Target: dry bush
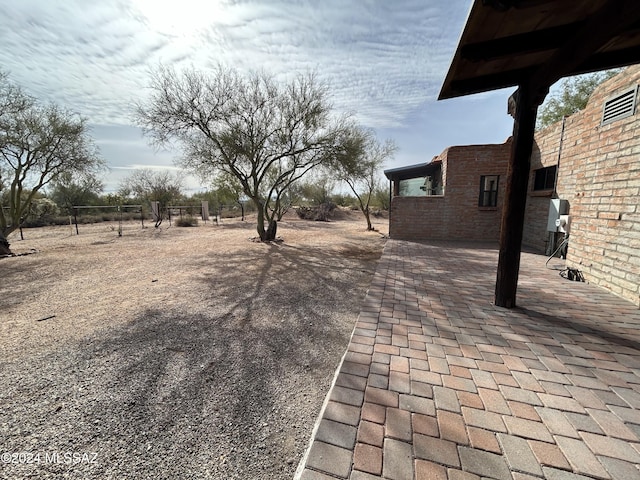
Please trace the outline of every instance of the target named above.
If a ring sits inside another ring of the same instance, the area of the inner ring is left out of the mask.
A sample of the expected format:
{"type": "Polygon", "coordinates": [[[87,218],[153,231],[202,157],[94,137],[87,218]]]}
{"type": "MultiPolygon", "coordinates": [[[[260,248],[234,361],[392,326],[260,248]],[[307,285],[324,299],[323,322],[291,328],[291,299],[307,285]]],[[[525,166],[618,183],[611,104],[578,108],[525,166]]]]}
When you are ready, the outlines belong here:
{"type": "Polygon", "coordinates": [[[180,218],[176,220],[175,224],[179,227],[194,227],[198,226],[198,219],[194,217],[190,216],[186,216],[180,218]]]}
{"type": "Polygon", "coordinates": [[[299,218],[307,220],[320,221],[329,221],[329,219],[336,206],[333,202],[326,202],[316,206],[308,207],[302,206],[297,208],[296,212],[299,218]]]}

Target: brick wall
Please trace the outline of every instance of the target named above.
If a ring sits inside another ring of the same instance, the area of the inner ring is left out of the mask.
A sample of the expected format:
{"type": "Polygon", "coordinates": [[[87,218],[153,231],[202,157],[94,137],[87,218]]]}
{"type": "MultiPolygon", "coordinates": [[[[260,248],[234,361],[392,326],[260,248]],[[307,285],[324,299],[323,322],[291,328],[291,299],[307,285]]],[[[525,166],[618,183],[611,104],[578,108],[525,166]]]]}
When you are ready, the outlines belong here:
{"type": "MultiPolygon", "coordinates": [[[[531,170],[529,180],[529,195],[527,199],[523,232],[523,245],[542,253],[546,251],[548,239],[547,223],[550,200],[558,197],[553,195],[553,191],[549,192],[533,192],[533,187],[535,175],[535,170],[557,164],[561,135],[564,139],[562,121],[544,130],[544,136],[536,135],[531,158],[531,170]]],[[[565,147],[563,140],[563,148],[565,147]]]]}
{"type": "MultiPolygon", "coordinates": [[[[636,114],[604,126],[600,125],[604,102],[611,96],[640,83],[640,66],[633,66],[599,86],[591,97],[586,108],[566,119],[559,162],[558,151],[561,134],[561,122],[537,133],[532,158],[532,169],[558,164],[557,198],[567,199],[570,205],[571,233],[568,255],[568,262],[582,271],[586,279],[640,305],[640,115],[636,114]]],[[[527,208],[524,243],[537,248],[542,248],[545,236],[549,197],[535,197],[531,191],[533,182],[532,176],[527,208]]]]}
{"type": "Polygon", "coordinates": [[[444,239],[494,241],[498,241],[503,199],[506,185],[506,175],[511,143],[509,139],[505,144],[458,146],[448,148],[438,157],[442,162],[444,196],[410,197],[393,197],[391,205],[390,224],[390,234],[391,238],[415,240],[444,239]],[[478,202],[481,175],[499,175],[498,192],[498,208],[478,208],[478,202]]]}
{"type": "Polygon", "coordinates": [[[395,239],[410,240],[442,239],[448,237],[448,225],[445,219],[445,196],[405,197],[397,196],[392,198],[390,214],[390,237],[395,239]]]}

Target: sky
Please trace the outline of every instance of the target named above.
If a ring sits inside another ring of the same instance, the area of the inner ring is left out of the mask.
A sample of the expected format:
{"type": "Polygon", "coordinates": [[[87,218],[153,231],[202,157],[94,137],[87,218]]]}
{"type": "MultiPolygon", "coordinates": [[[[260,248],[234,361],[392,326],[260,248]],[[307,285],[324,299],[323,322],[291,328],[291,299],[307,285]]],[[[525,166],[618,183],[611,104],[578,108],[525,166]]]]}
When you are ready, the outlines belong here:
{"type": "MultiPolygon", "coordinates": [[[[502,143],[511,135],[513,120],[507,113],[507,100],[514,88],[443,101],[436,101],[473,1],[469,0],[181,0],[0,0],[0,69],[9,74],[11,80],[43,102],[54,102],[87,118],[91,135],[110,169],[104,176],[105,193],[115,192],[120,182],[136,168],[174,169],[181,155],[179,148],[170,151],[153,149],[133,119],[133,104],[149,97],[150,72],[161,65],[207,71],[219,64],[246,72],[261,70],[283,81],[298,73],[314,72],[329,85],[335,112],[352,112],[362,126],[373,129],[380,140],[391,139],[399,146],[395,156],[384,165],[386,169],[427,162],[451,145],[502,143]]],[[[207,189],[208,185],[189,175],[184,183],[187,194],[207,189]]]]}

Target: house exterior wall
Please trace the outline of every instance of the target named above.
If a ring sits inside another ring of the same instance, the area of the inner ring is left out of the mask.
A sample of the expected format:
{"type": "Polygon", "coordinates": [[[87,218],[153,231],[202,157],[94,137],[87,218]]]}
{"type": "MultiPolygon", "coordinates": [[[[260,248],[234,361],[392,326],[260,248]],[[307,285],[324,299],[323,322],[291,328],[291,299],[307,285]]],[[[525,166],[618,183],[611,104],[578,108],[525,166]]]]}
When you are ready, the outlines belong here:
{"type": "Polygon", "coordinates": [[[541,196],[532,191],[534,169],[558,164],[556,195],[552,197],[568,200],[571,219],[571,232],[567,258],[568,264],[581,270],[587,281],[600,285],[640,305],[640,116],[637,112],[633,115],[602,126],[601,121],[604,103],[610,97],[640,83],[640,66],[634,66],[600,85],[593,93],[585,109],[566,119],[563,133],[561,121],[537,133],[532,158],[532,175],[525,221],[524,244],[540,250],[544,248],[548,207],[551,194],[541,196]],[[559,154],[560,138],[562,138],[562,148],[559,154]]]}
{"type": "Polygon", "coordinates": [[[390,224],[390,237],[398,239],[421,240],[440,240],[444,239],[494,241],[499,239],[500,222],[506,183],[506,175],[511,143],[509,139],[505,144],[460,146],[450,147],[437,157],[442,163],[442,173],[444,192],[443,196],[407,197],[394,196],[391,203],[390,224]],[[478,207],[481,175],[498,175],[498,207],[478,207]]]}
{"type": "MultiPolygon", "coordinates": [[[[563,140],[562,145],[566,150],[566,144],[561,121],[545,129],[544,136],[536,135],[532,152],[531,169],[529,180],[529,193],[527,201],[523,231],[523,245],[542,253],[546,251],[549,234],[547,230],[547,224],[550,200],[558,197],[553,195],[554,191],[533,192],[535,170],[558,164],[558,152],[561,145],[561,136],[563,140]]],[[[565,123],[565,132],[567,131],[566,124],[571,120],[567,119],[565,123]]]]}

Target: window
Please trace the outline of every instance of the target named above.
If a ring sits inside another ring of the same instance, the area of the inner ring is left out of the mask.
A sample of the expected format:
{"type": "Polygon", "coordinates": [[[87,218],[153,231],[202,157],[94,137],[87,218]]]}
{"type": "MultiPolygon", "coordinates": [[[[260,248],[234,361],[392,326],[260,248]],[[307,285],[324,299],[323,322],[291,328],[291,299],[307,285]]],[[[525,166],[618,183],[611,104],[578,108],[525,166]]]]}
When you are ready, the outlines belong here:
{"type": "Polygon", "coordinates": [[[481,207],[497,207],[498,185],[499,176],[495,175],[489,176],[481,176],[480,186],[479,205],[481,207]]]}
{"type": "Polygon", "coordinates": [[[549,190],[553,190],[555,186],[556,173],[557,169],[557,164],[552,166],[543,168],[535,170],[535,173],[533,189],[534,191],[549,190]]]}
{"type": "Polygon", "coordinates": [[[400,180],[399,195],[402,196],[423,196],[428,195],[424,188],[425,182],[425,177],[419,177],[410,179],[400,180]]]}
{"type": "Polygon", "coordinates": [[[638,87],[636,86],[608,99],[604,105],[601,125],[605,125],[634,114],[638,87]]]}

